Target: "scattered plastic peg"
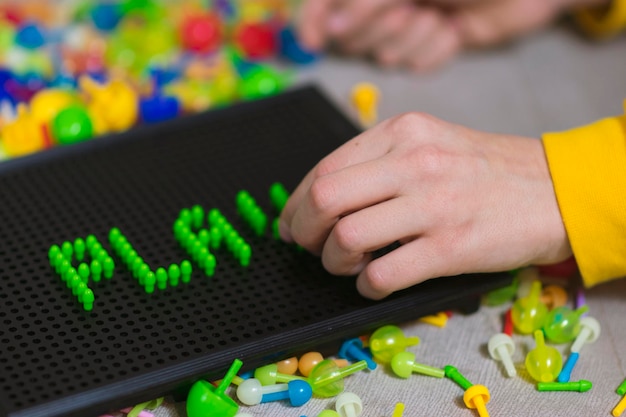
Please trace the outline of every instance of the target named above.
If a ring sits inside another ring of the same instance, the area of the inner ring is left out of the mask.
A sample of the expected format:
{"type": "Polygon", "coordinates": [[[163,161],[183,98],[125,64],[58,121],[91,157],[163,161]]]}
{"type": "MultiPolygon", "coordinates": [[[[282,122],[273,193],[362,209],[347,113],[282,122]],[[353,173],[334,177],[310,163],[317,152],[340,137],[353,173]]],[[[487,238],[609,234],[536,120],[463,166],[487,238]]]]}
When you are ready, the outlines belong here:
{"type": "Polygon", "coordinates": [[[293,380],[286,384],[282,383],[281,384],[263,385],[257,378],[250,378],[241,382],[236,391],[238,399],[244,404],[249,405],[256,405],[262,403],[284,400],[289,400],[291,405],[295,407],[301,406],[308,402],[312,396],[312,389],[309,383],[303,380],[293,380]]]}
{"type": "Polygon", "coordinates": [[[298,368],[298,361],[297,357],[291,357],[276,363],[278,372],[284,374],[293,375],[297,372],[298,368]]]}
{"type": "Polygon", "coordinates": [[[350,392],[344,392],[339,394],[336,400],[335,407],[336,410],[341,417],[357,417],[362,414],[363,407],[362,402],[360,397],[354,393],[350,392]]]}
{"type": "Polygon", "coordinates": [[[527,354],[525,361],[526,368],[532,378],[539,382],[552,382],[557,378],[562,368],[562,357],[558,350],[545,344],[544,335],[540,329],[534,332],[536,347],[527,354]]]}
{"type": "Polygon", "coordinates": [[[586,304],[586,299],[583,287],[579,287],[576,292],[575,307],[578,308],[586,304]]]}
{"type": "Polygon", "coordinates": [[[592,387],[592,383],[587,380],[581,380],[573,382],[537,382],[537,390],[542,392],[547,391],[570,391],[585,392],[589,391],[592,387]]]}
{"type": "Polygon", "coordinates": [[[343,379],[352,374],[367,368],[367,362],[363,360],[352,364],[343,368],[339,368],[332,360],[326,359],[315,366],[311,372],[308,379],[311,384],[314,394],[320,397],[330,397],[335,396],[342,392],[344,388],[344,384],[343,379]]]}
{"type": "Polygon", "coordinates": [[[378,118],[377,110],[380,93],[379,89],[374,84],[363,82],[357,84],[353,87],[351,95],[352,103],[358,114],[360,122],[365,127],[369,127],[375,124],[378,118]]]}
{"type": "Polygon", "coordinates": [[[332,410],[324,410],[318,414],[317,417],[341,417],[336,411],[332,410]]]}
{"type": "Polygon", "coordinates": [[[519,283],[519,279],[517,278],[518,270],[508,272],[515,277],[514,278],[511,284],[505,287],[500,288],[489,292],[483,296],[482,301],[485,305],[494,306],[501,305],[512,300],[516,295],[519,283]]]}
{"type": "Polygon", "coordinates": [[[512,315],[512,311],[510,307],[504,314],[504,318],[503,333],[511,337],[512,337],[513,333],[513,328],[514,328],[511,315],[512,315]]]}
{"type": "Polygon", "coordinates": [[[369,340],[369,346],[373,356],[379,363],[389,363],[396,354],[404,351],[407,347],[419,344],[420,340],[418,337],[406,337],[399,327],[392,325],[386,325],[373,332],[369,340]]]}
{"type": "Polygon", "coordinates": [[[621,416],[626,408],[626,395],[623,396],[623,397],[613,409],[611,414],[615,417],[617,417],[621,416]]]}
{"type": "Polygon", "coordinates": [[[504,333],[499,333],[494,335],[489,339],[488,348],[489,353],[492,358],[497,361],[501,361],[504,366],[506,373],[508,377],[514,377],[516,374],[516,370],[511,358],[515,351],[515,346],[511,337],[504,333]]]}
{"type": "Polygon", "coordinates": [[[397,403],[395,406],[392,416],[393,417],[402,417],[404,412],[405,407],[404,403],[397,403]]]}
{"type": "Polygon", "coordinates": [[[519,271],[516,276],[518,280],[518,285],[516,298],[518,299],[526,297],[530,294],[531,288],[534,281],[539,281],[540,277],[538,269],[534,267],[527,267],[529,268],[524,268],[519,271]]]}
{"type": "Polygon", "coordinates": [[[209,382],[202,380],[195,382],[188,393],[186,408],[189,417],[233,417],[238,411],[239,407],[235,401],[225,394],[226,389],[243,364],[239,359],[235,359],[219,386],[214,388],[209,382]]]}
{"type": "Polygon", "coordinates": [[[247,413],[238,413],[234,416],[237,417],[255,417],[251,414],[247,413]]]}
{"type": "Polygon", "coordinates": [[[584,313],[588,311],[588,306],[585,305],[574,311],[567,307],[563,306],[555,308],[547,314],[543,328],[544,333],[547,339],[555,343],[566,343],[574,340],[580,331],[580,318],[584,313]]]}
{"type": "Polygon", "coordinates": [[[377,365],[370,355],[364,350],[363,343],[359,338],[353,338],[343,342],[339,350],[338,355],[341,358],[356,362],[362,360],[366,361],[367,365],[370,370],[376,369],[377,365]]]}
{"type": "Polygon", "coordinates": [[[279,373],[277,364],[270,364],[257,368],[254,372],[254,378],[258,380],[263,385],[271,385],[282,382],[287,382],[295,380],[304,380],[305,378],[298,376],[287,374],[279,373]]]}
{"type": "Polygon", "coordinates": [[[625,395],[626,393],[626,379],[624,379],[624,381],[620,384],[616,390],[616,392],[620,395],[625,395]]]}
{"type": "Polygon", "coordinates": [[[424,316],[419,319],[421,321],[428,324],[442,328],[446,326],[448,319],[448,315],[444,312],[439,312],[439,313],[432,315],[424,316]]]}
{"type": "Polygon", "coordinates": [[[563,287],[555,285],[549,285],[542,289],[541,301],[547,306],[549,310],[566,305],[568,300],[568,296],[567,293],[563,287]]]}
{"type": "Polygon", "coordinates": [[[442,378],[445,376],[445,371],[440,368],[433,367],[415,362],[416,355],[411,352],[406,351],[395,354],[390,363],[393,371],[396,375],[402,378],[409,378],[414,372],[435,377],[442,378]]]}
{"type": "Polygon", "coordinates": [[[464,391],[463,400],[465,404],[468,408],[477,410],[480,417],[489,417],[489,414],[486,408],[486,404],[490,401],[490,394],[488,390],[485,386],[478,384],[470,386],[465,392],[464,391]]]}
{"type": "Polygon", "coordinates": [[[459,385],[462,389],[466,390],[470,388],[473,384],[462,375],[458,370],[458,369],[451,365],[446,365],[444,368],[444,372],[446,377],[452,380],[459,385]]]}
{"type": "Polygon", "coordinates": [[[579,353],[575,352],[571,352],[569,356],[557,378],[557,381],[561,383],[568,382],[571,377],[571,373],[577,362],[579,358],[579,353]]]}
{"type": "Polygon", "coordinates": [[[585,316],[580,319],[580,326],[581,328],[579,333],[572,345],[570,349],[571,352],[580,352],[580,351],[585,343],[591,343],[595,342],[598,338],[600,334],[600,325],[598,321],[594,318],[589,316],[585,316]]]}
{"type": "MultiPolygon", "coordinates": [[[[310,374],[311,370],[319,363],[325,359],[320,352],[308,352],[301,356],[298,362],[298,369],[301,374],[307,378],[310,374]]],[[[344,359],[332,359],[338,367],[344,367],[349,365],[348,361],[344,359]]]]}
{"type": "Polygon", "coordinates": [[[541,282],[537,280],[532,282],[530,293],[525,297],[516,300],[512,308],[512,319],[515,329],[522,334],[530,334],[534,331],[542,327],[547,313],[547,308],[539,299],[541,291],[541,282]]]}

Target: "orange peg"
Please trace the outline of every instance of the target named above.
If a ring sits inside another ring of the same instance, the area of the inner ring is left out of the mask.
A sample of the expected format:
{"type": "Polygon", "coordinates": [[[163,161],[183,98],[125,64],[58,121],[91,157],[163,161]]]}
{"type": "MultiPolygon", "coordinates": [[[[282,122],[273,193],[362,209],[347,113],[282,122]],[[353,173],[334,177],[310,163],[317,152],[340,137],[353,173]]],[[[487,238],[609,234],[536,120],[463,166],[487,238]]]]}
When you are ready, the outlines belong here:
{"type": "Polygon", "coordinates": [[[568,295],[564,288],[556,285],[548,285],[542,290],[541,299],[540,297],[542,303],[546,304],[549,310],[566,305],[568,300],[568,295]]]}
{"type": "Polygon", "coordinates": [[[295,356],[287,359],[280,361],[276,363],[278,372],[284,374],[294,375],[298,369],[298,360],[295,356]]]}
{"type": "MultiPolygon", "coordinates": [[[[324,360],[323,356],[318,352],[308,352],[301,356],[298,363],[298,369],[303,376],[308,377],[312,369],[320,362],[324,360]]],[[[350,363],[346,360],[342,359],[333,359],[334,363],[341,368],[345,367],[350,363]]]]}

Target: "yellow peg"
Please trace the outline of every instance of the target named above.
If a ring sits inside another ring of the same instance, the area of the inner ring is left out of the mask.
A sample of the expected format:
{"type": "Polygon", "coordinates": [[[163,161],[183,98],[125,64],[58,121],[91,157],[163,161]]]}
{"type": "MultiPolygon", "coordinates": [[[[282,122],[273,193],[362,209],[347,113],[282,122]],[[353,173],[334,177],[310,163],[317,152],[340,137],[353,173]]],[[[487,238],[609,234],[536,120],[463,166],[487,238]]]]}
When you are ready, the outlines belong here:
{"type": "Polygon", "coordinates": [[[379,89],[374,84],[363,82],[357,84],[353,87],[351,96],[352,102],[358,114],[361,124],[366,128],[370,127],[376,123],[378,118],[377,110],[380,93],[379,89]]]}
{"type": "Polygon", "coordinates": [[[404,403],[397,403],[395,407],[393,412],[392,417],[402,417],[404,410],[405,406],[404,403]]]}
{"type": "Polygon", "coordinates": [[[466,406],[471,409],[476,409],[480,417],[489,417],[489,414],[486,408],[486,404],[490,401],[490,394],[486,386],[477,384],[468,388],[464,393],[463,399],[466,406]]]}
{"type": "Polygon", "coordinates": [[[446,326],[448,319],[448,315],[444,312],[439,312],[438,314],[421,317],[419,320],[428,324],[429,324],[443,328],[446,326]]]}
{"type": "Polygon", "coordinates": [[[612,411],[612,415],[615,417],[620,417],[626,408],[626,396],[625,394],[622,398],[614,408],[612,411]]]}

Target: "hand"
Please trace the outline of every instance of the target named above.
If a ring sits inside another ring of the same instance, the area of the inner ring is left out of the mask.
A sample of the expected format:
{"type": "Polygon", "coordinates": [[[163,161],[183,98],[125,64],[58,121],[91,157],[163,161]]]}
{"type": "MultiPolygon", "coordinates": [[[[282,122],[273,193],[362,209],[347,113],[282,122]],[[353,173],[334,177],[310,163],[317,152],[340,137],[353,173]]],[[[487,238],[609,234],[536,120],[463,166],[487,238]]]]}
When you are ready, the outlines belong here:
{"type": "Polygon", "coordinates": [[[464,48],[482,47],[495,45],[524,35],[547,25],[567,10],[576,7],[602,5],[609,0],[435,0],[429,1],[405,0],[304,0],[299,19],[300,35],[304,44],[311,49],[320,49],[331,40],[345,52],[352,55],[370,55],[386,66],[402,66],[418,71],[429,70],[449,60],[464,48]]]}
{"type": "Polygon", "coordinates": [[[305,177],[289,199],[281,215],[280,232],[284,241],[295,241],[313,253],[321,255],[323,264],[329,272],[339,275],[358,275],[357,288],[364,297],[378,299],[428,279],[465,273],[503,271],[530,264],[555,263],[572,255],[559,211],[541,142],[535,139],[488,134],[445,122],[423,114],[410,113],[387,120],[349,141],[318,163],[305,177]],[[372,260],[372,252],[398,241],[400,246],[382,257],[372,260]]]}

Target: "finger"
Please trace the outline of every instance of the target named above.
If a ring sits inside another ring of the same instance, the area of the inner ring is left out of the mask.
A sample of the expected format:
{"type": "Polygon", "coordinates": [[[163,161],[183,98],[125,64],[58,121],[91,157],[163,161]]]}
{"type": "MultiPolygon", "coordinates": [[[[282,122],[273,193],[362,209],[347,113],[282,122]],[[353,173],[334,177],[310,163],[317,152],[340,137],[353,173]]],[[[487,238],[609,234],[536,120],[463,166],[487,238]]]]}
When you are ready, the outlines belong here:
{"type": "Polygon", "coordinates": [[[352,213],[340,219],[335,225],[325,243],[322,255],[322,261],[325,268],[330,272],[337,275],[352,275],[360,273],[371,258],[371,253],[387,246],[397,241],[412,241],[423,229],[424,219],[416,213],[421,213],[418,204],[413,204],[409,198],[400,196],[352,213]]]}
{"type": "Polygon", "coordinates": [[[295,241],[313,253],[320,253],[325,241],[339,219],[343,216],[395,197],[399,189],[397,176],[382,159],[352,165],[316,179],[312,184],[295,213],[291,225],[291,232],[295,241]]]}
{"type": "Polygon", "coordinates": [[[288,242],[294,241],[290,231],[293,218],[297,208],[301,205],[306,194],[308,193],[312,183],[318,178],[344,168],[350,165],[356,164],[374,159],[387,153],[390,147],[390,143],[383,131],[385,127],[389,122],[385,120],[377,126],[359,135],[342,145],[323,159],[307,174],[296,188],[290,197],[281,213],[279,227],[281,238],[288,242]]]}
{"type": "Polygon", "coordinates": [[[332,11],[340,2],[339,0],[309,0],[304,2],[300,8],[297,19],[297,25],[300,39],[302,43],[307,49],[318,50],[322,48],[326,40],[326,29],[328,19],[332,11]]]}
{"type": "Polygon", "coordinates": [[[397,66],[407,61],[408,57],[420,54],[420,50],[425,44],[430,35],[436,30],[441,23],[441,18],[438,12],[429,8],[420,8],[413,14],[405,32],[383,44],[381,44],[375,55],[382,64],[388,66],[397,66]]]}
{"type": "Polygon", "coordinates": [[[554,2],[514,1],[507,0],[475,3],[459,9],[452,15],[453,20],[462,40],[466,46],[484,46],[496,44],[507,40],[523,33],[529,32],[543,26],[556,16],[558,9],[554,2]]]}
{"type": "Polygon", "coordinates": [[[335,10],[328,19],[327,28],[330,34],[336,37],[345,37],[355,33],[362,29],[383,12],[401,3],[408,3],[408,0],[354,0],[344,2],[341,7],[335,10]]]}
{"type": "Polygon", "coordinates": [[[448,246],[440,243],[442,242],[428,236],[424,236],[416,239],[393,250],[381,257],[371,261],[357,277],[357,290],[365,297],[373,299],[381,299],[398,290],[404,289],[432,278],[459,274],[458,265],[463,264],[463,260],[456,256],[448,246]]]}
{"type": "Polygon", "coordinates": [[[345,52],[352,54],[360,54],[375,50],[378,45],[386,43],[389,39],[394,38],[405,31],[407,25],[410,21],[413,6],[409,4],[403,4],[386,11],[378,18],[365,27],[345,39],[342,40],[340,45],[345,52]]]}
{"type": "Polygon", "coordinates": [[[415,71],[420,72],[427,70],[431,70],[439,66],[450,59],[457,54],[460,49],[461,44],[458,32],[454,29],[449,21],[444,21],[441,27],[433,35],[429,37],[425,44],[421,48],[420,53],[414,55],[410,58],[408,63],[409,67],[415,71]]]}

